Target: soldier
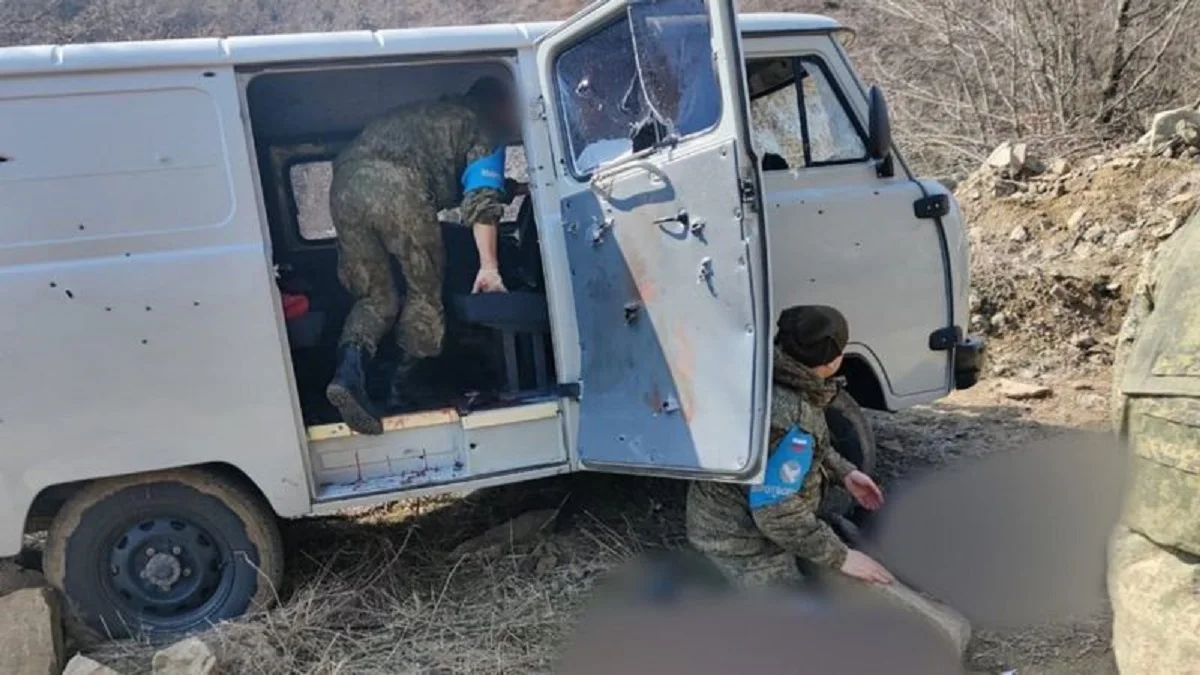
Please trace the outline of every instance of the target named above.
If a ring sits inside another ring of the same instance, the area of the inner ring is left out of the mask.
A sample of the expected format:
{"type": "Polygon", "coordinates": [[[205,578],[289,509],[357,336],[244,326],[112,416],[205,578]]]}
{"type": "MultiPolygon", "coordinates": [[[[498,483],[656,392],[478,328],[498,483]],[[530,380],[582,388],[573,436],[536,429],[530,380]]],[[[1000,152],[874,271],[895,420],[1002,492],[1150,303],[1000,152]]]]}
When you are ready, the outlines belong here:
{"type": "Polygon", "coordinates": [[[1160,249],[1157,258],[1145,266],[1119,337],[1114,382],[1114,413],[1116,430],[1131,452],[1131,473],[1121,522],[1114,534],[1109,555],[1109,593],[1113,609],[1113,647],[1121,674],[1200,673],[1200,263],[1200,212],[1160,249]]]}
{"type": "Polygon", "coordinates": [[[805,306],[786,309],[779,319],[774,358],[773,397],[770,424],[770,453],[763,485],[750,487],[714,482],[693,482],[689,487],[687,502],[687,529],[689,541],[733,580],[742,586],[792,584],[802,579],[796,558],[869,582],[889,585],[894,579],[886,569],[864,553],[849,548],[817,514],[826,481],[833,480],[843,485],[862,506],[873,511],[882,505],[883,495],[873,480],[833,450],[823,410],[837,390],[829,380],[838,370],[849,334],[846,319],[831,307],[805,306]]]}
{"type": "Polygon", "coordinates": [[[445,255],[437,212],[459,205],[462,224],[472,227],[481,262],[472,292],[505,292],[497,261],[497,227],[504,210],[504,143],[518,133],[518,121],[510,92],[500,81],[486,76],[475,83],[465,96],[406,106],[368,124],[359,136],[335,159],[330,194],[331,214],[338,234],[339,280],[357,299],[346,320],[339,343],[339,366],[325,393],[350,427],[363,433],[382,434],[382,426],[366,393],[365,372],[383,336],[396,324],[396,338],[404,354],[393,384],[393,392],[402,392],[420,361],[441,354],[445,328],[442,288],[445,255]],[[403,310],[390,268],[390,255],[398,258],[407,289],[403,310]]]}

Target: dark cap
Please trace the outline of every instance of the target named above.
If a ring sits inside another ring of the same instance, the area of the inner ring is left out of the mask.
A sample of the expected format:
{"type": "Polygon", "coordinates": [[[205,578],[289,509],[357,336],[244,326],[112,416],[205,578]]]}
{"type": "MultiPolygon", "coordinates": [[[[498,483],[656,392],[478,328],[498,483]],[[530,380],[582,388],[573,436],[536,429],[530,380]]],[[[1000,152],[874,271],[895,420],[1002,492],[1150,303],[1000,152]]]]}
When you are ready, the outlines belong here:
{"type": "Polygon", "coordinates": [[[785,353],[808,367],[816,367],[833,362],[845,349],[849,337],[847,320],[842,313],[830,306],[793,306],[782,312],[778,321],[775,342],[785,353]]]}

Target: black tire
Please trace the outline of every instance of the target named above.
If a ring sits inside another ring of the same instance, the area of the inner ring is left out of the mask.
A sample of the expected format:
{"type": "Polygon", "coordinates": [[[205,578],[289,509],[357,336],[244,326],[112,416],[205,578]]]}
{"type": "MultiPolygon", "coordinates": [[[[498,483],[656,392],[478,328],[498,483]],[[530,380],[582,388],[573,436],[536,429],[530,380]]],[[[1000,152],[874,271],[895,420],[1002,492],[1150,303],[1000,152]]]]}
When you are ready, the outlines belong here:
{"type": "Polygon", "coordinates": [[[259,496],[236,480],[201,470],[182,469],[95,481],[70,498],[56,516],[47,539],[44,564],[48,581],[64,596],[71,631],[81,642],[132,637],[164,641],[273,604],[283,571],[283,545],[275,515],[259,496]]]}
{"type": "MultiPolygon", "coordinates": [[[[845,389],[841,389],[825,411],[826,421],[830,431],[831,442],[836,451],[867,474],[874,477],[876,462],[876,441],[869,422],[862,408],[845,389]]],[[[822,509],[827,512],[848,515],[853,511],[854,505],[852,498],[841,486],[831,485],[827,487],[822,509]]]]}

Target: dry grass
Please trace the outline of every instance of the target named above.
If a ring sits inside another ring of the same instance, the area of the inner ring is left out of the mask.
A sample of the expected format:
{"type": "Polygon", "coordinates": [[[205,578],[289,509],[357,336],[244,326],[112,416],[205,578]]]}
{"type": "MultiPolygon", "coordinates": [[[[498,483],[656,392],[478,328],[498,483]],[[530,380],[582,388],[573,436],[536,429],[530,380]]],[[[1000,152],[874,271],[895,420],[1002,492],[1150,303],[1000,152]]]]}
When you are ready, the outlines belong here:
{"type": "MultiPolygon", "coordinates": [[[[458,500],[401,504],[347,516],[296,521],[288,524],[289,578],[277,609],[215,627],[204,637],[218,652],[230,672],[269,675],[355,673],[547,673],[598,579],[621,563],[648,549],[675,548],[683,545],[681,483],[585,476],[491,490],[458,500]],[[532,540],[512,542],[496,555],[454,555],[457,545],[522,512],[545,507],[560,509],[554,525],[532,540]]],[[[94,657],[128,674],[148,672],[154,647],[143,642],[129,641],[102,646],[94,657]]]]}

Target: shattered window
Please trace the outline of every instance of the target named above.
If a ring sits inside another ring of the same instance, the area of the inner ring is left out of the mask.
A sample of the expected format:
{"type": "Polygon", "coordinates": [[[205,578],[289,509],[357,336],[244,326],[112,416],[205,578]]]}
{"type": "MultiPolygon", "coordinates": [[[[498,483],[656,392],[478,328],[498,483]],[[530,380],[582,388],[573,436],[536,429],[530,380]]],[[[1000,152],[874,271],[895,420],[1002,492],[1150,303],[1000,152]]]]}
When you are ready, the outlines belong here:
{"type": "Polygon", "coordinates": [[[558,99],[566,129],[566,141],[575,174],[585,176],[602,164],[611,163],[621,157],[709,129],[716,124],[720,115],[720,90],[714,66],[709,20],[704,0],[653,0],[632,5],[627,15],[590,35],[558,55],[555,64],[558,99]]]}
{"type": "Polygon", "coordinates": [[[806,120],[807,136],[812,164],[840,163],[867,160],[866,144],[840,94],[824,67],[814,59],[807,58],[801,61],[804,76],[800,79],[806,120]]]}
{"type": "Polygon", "coordinates": [[[814,57],[762,59],[749,62],[747,69],[751,101],[752,143],[760,155],[764,171],[796,169],[802,167],[867,161],[865,136],[848,106],[845,98],[829,76],[823,64],[814,57]]]}

